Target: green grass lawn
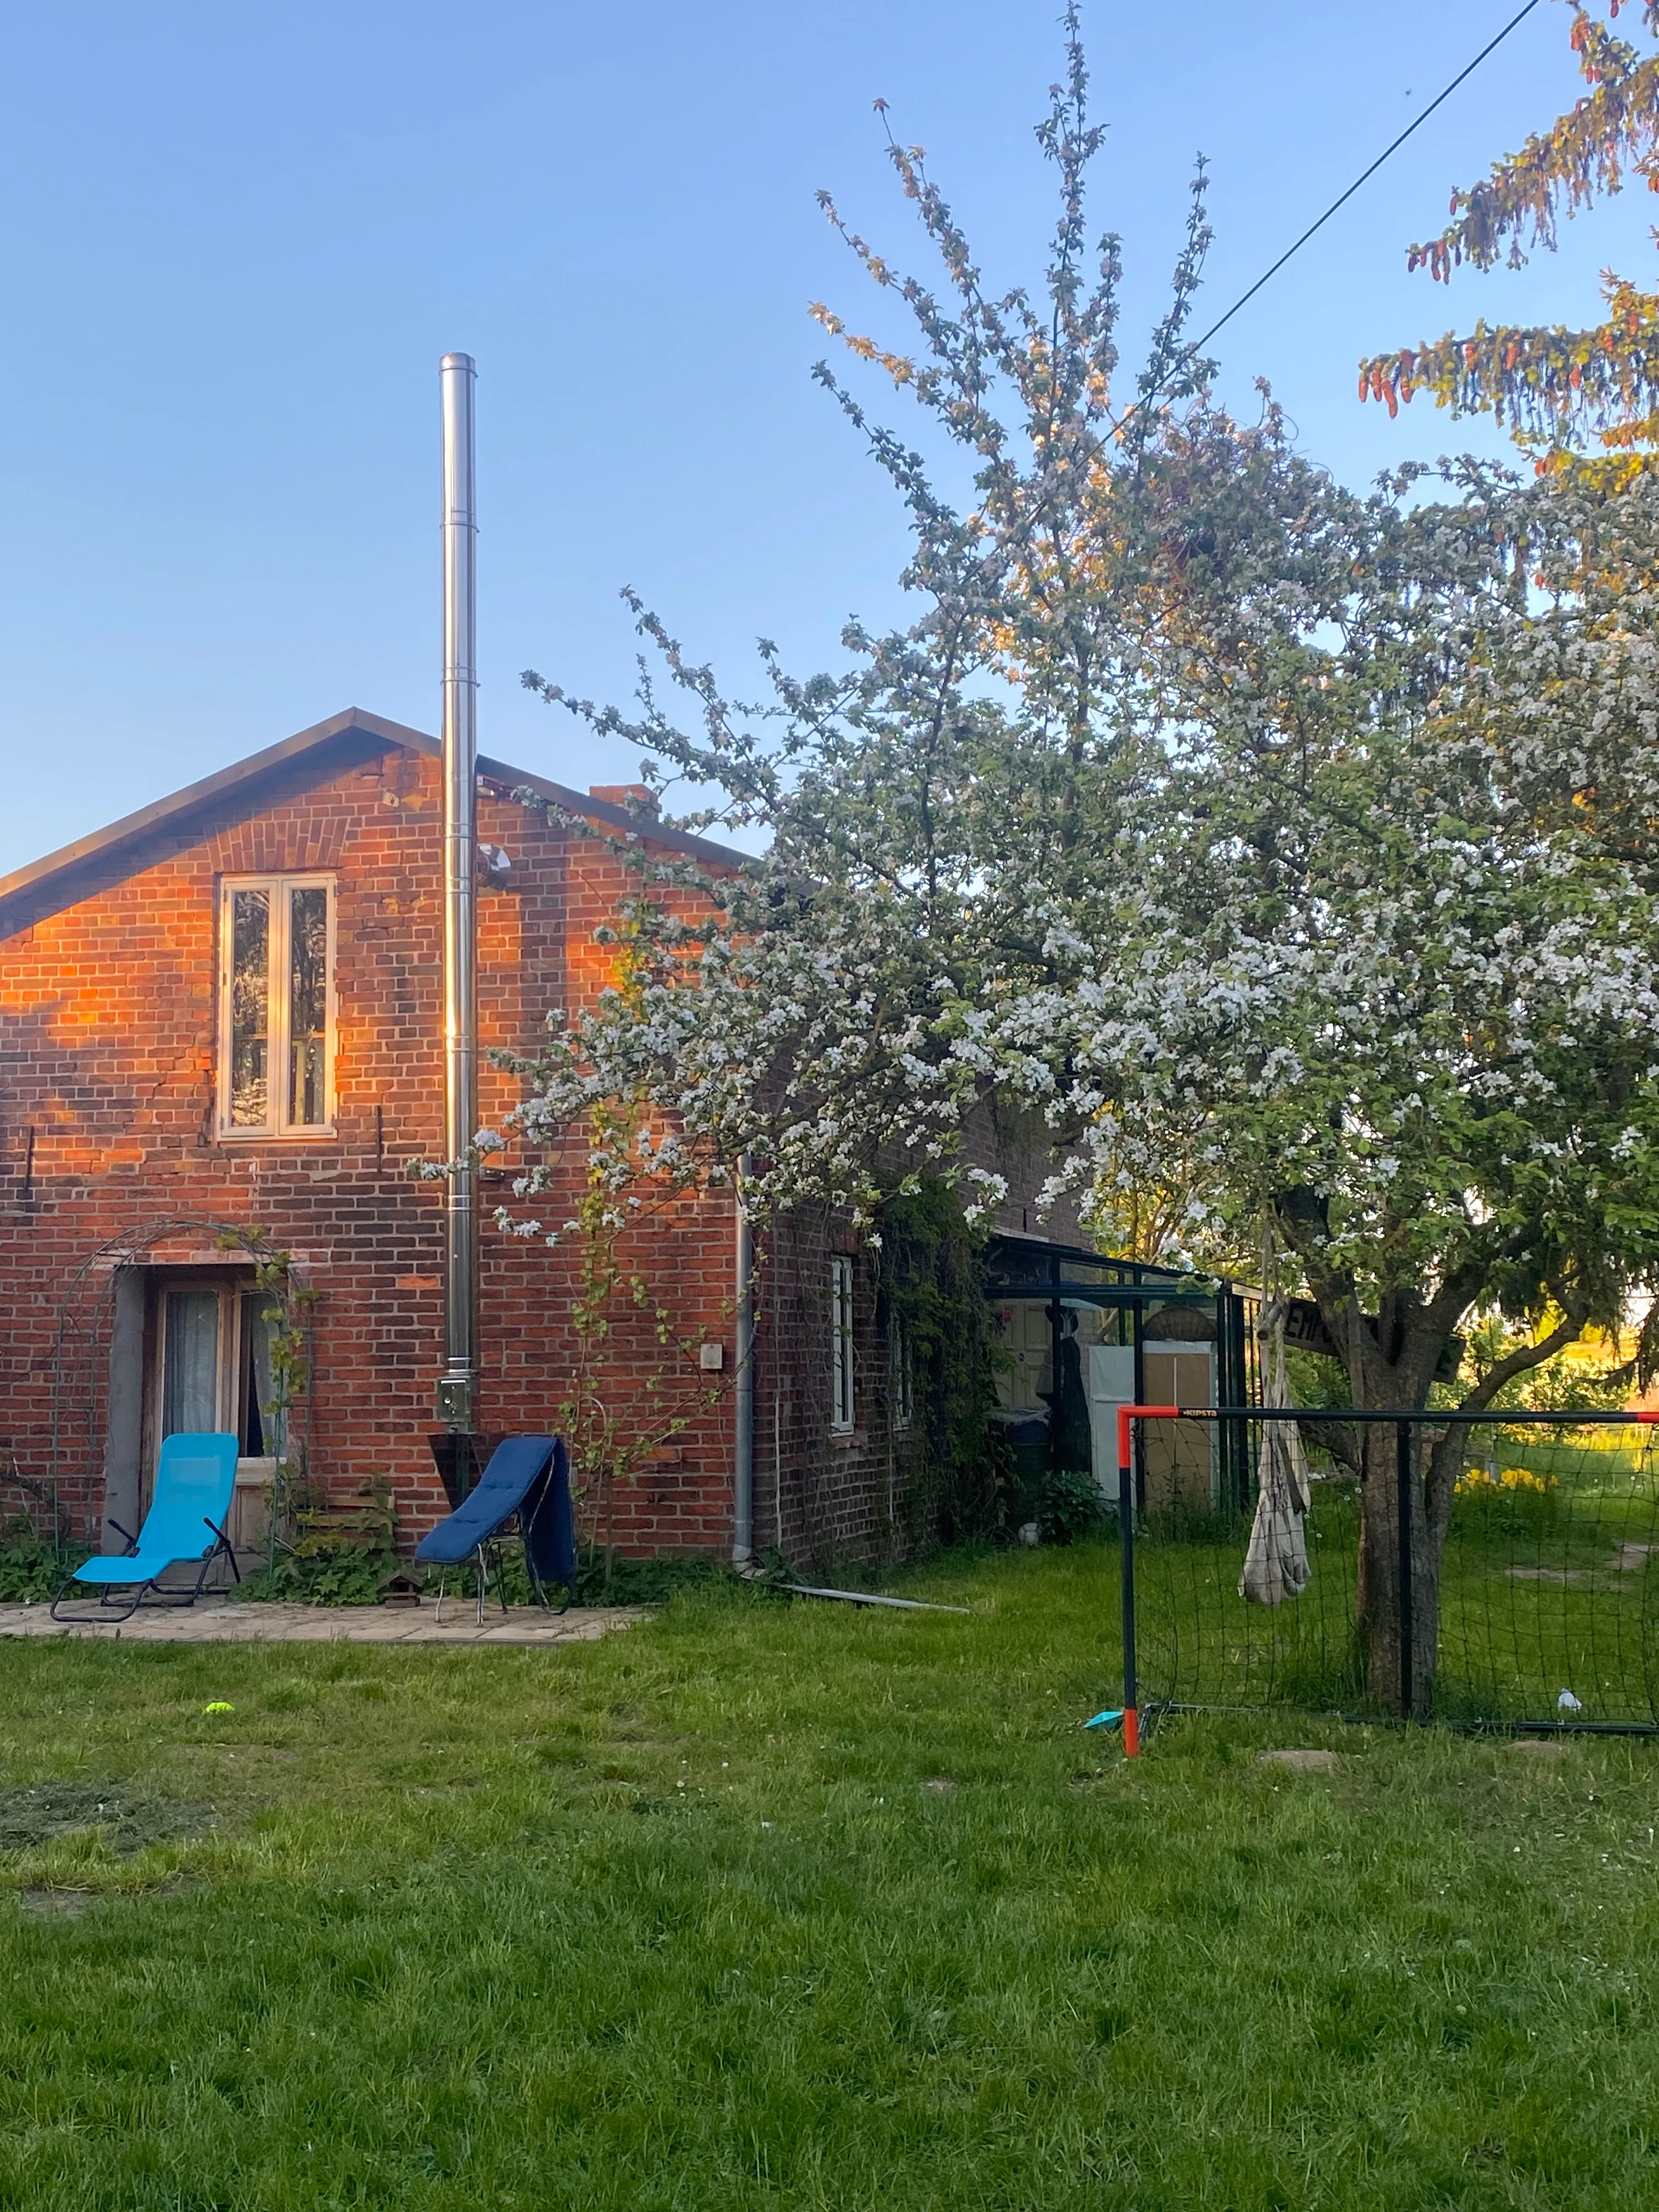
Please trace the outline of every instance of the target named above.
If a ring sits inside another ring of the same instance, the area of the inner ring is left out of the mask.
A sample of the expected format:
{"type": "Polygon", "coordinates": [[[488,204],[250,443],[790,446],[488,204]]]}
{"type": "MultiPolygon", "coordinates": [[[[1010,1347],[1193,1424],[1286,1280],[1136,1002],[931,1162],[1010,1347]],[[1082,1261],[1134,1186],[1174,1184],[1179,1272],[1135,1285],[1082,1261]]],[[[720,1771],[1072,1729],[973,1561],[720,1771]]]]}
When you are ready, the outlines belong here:
{"type": "Polygon", "coordinates": [[[1078,1724],[1115,1686],[1115,1551],[1092,1547],[936,1565],[915,1587],[970,1606],[969,1616],[879,1613],[694,1591],[629,1635],[566,1650],[7,1644],[0,1662],[0,2205],[229,2212],[231,2208],[1633,2208],[1659,2203],[1659,1751],[1603,1738],[1542,1758],[1486,1740],[1243,1717],[1169,1724],[1136,1765],[1078,1724]],[[1335,1771],[1292,1774],[1258,1761],[1268,1743],[1332,1746],[1335,1771]]]}

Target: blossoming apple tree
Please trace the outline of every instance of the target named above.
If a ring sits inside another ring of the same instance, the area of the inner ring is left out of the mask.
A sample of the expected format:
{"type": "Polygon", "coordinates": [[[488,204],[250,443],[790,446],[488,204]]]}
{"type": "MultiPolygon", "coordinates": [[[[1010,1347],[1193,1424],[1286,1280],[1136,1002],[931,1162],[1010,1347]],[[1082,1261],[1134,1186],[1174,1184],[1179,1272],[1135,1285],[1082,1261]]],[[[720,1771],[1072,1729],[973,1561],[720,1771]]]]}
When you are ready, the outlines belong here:
{"type": "MultiPolygon", "coordinates": [[[[738,703],[635,601],[648,651],[634,710],[592,707],[532,674],[526,681],[640,750],[657,785],[695,787],[690,825],[764,831],[764,852],[736,874],[647,866],[617,928],[618,985],[550,1033],[528,1077],[523,1127],[544,1145],[598,1127],[586,1170],[620,1224],[649,1189],[733,1179],[757,1218],[812,1200],[871,1215],[881,1195],[927,1174],[957,1180],[974,1212],[1000,1195],[967,1134],[988,1101],[1042,1126],[1060,1194],[1108,1234],[1133,1195],[1156,1192],[1168,1251],[1203,1259],[1252,1249],[1267,1224],[1345,1350],[1355,1403],[1424,1407],[1450,1341],[1477,1310],[1533,1324],[1464,1393],[1477,1407],[1591,1323],[1611,1323],[1659,1267],[1658,492],[1554,475],[1528,483],[1472,465],[1352,495],[1297,453],[1268,394],[1249,422],[1225,410],[1182,337],[1208,242],[1200,180],[1169,310],[1127,392],[1116,355],[1117,244],[1087,245],[1084,177],[1097,145],[1074,24],[1066,78],[1037,136],[1060,183],[1060,213],[1042,291],[991,293],[918,148],[893,144],[892,163],[943,270],[937,289],[902,273],[848,230],[885,322],[908,314],[910,345],[820,315],[830,332],[921,410],[915,443],[878,422],[835,370],[819,372],[908,507],[913,622],[885,635],[849,628],[840,672],[799,680],[763,646],[764,696],[738,703]]],[[[1361,1626],[1378,1695],[1398,1691],[1393,1441],[1364,1476],[1361,1626]]],[[[1449,1437],[1423,1465],[1413,1583],[1425,1673],[1458,1447],[1449,1437]]]]}

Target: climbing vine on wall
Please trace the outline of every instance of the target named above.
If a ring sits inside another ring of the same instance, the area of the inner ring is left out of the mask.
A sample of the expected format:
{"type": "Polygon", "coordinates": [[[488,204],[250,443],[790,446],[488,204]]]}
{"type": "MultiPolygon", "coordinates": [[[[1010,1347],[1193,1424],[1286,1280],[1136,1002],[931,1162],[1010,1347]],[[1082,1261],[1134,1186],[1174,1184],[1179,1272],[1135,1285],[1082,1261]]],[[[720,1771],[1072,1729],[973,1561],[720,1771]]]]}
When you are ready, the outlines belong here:
{"type": "Polygon", "coordinates": [[[916,1539],[933,1530],[947,1543],[999,1529],[1010,1488],[1011,1468],[1000,1425],[991,1419],[1002,1352],[985,1285],[985,1236],[967,1224],[957,1193],[939,1180],[922,1180],[914,1188],[888,1200],[878,1211],[878,1322],[895,1369],[908,1365],[909,1389],[895,1371],[890,1402],[909,1400],[911,1423],[896,1434],[896,1445],[910,1478],[905,1502],[908,1533],[916,1539]]]}
{"type": "MultiPolygon", "coordinates": [[[[535,1096],[508,1121],[544,1150],[544,1159],[514,1183],[519,1199],[569,1195],[569,1164],[578,1162],[580,1179],[568,1218],[549,1224],[498,1208],[497,1226],[517,1237],[541,1235],[571,1255],[574,1274],[569,1310],[574,1352],[556,1418],[570,1450],[581,1539],[595,1559],[603,1549],[605,1589],[610,1589],[615,1567],[617,1493],[725,1399],[734,1377],[730,1370],[704,1371],[699,1355],[711,1315],[704,1309],[691,1326],[667,1296],[653,1230],[670,1224],[708,1182],[735,1188],[734,1170],[684,1146],[638,1085],[587,1098],[581,1113],[568,1117],[541,1113],[535,1096]]],[[[647,985],[659,969],[662,912],[643,890],[623,901],[596,937],[613,955],[604,999],[639,1016],[647,985]]],[[[543,1061],[495,1049],[491,1060],[511,1074],[536,1077],[543,1061]]],[[[638,846],[608,837],[600,841],[626,866],[641,866],[638,846]]],[[[501,1148],[502,1138],[489,1130],[479,1135],[478,1155],[501,1148]]]]}
{"type": "Polygon", "coordinates": [[[264,1301],[259,1312],[267,1327],[271,1395],[259,1405],[276,1448],[270,1521],[272,1564],[282,1529],[301,1502],[307,1475],[303,1443],[296,1447],[292,1431],[292,1408],[305,1395],[310,1376],[310,1322],[319,1292],[298,1280],[292,1253],[272,1245],[260,1225],[223,1230],[217,1241],[221,1250],[243,1253],[253,1264],[255,1295],[264,1301]]]}
{"type": "Polygon", "coordinates": [[[689,1329],[660,1293],[660,1273],[652,1267],[649,1231],[653,1210],[671,1211],[683,1194],[675,1183],[642,1175],[621,1204],[611,1178],[596,1160],[635,1152],[639,1112],[623,1104],[601,1103],[588,1117],[589,1164],[565,1240],[575,1251],[576,1280],[570,1311],[575,1352],[556,1419],[570,1449],[586,1541],[593,1555],[603,1550],[605,1589],[610,1589],[615,1566],[617,1492],[721,1400],[730,1378],[702,1373],[697,1364],[702,1328],[689,1329]],[[641,1329],[653,1349],[641,1359],[641,1329]]]}

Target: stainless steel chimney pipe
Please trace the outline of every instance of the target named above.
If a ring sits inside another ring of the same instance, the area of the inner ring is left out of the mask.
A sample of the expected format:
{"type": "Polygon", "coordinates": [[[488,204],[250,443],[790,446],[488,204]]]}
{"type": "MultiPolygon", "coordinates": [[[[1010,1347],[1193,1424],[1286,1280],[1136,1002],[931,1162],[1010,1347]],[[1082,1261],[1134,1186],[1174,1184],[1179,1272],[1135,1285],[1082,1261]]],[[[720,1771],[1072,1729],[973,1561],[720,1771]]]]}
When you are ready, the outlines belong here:
{"type": "Polygon", "coordinates": [[[752,1564],[754,1532],[753,1481],[755,1315],[753,1273],[754,1255],[753,1232],[745,1202],[750,1156],[744,1154],[738,1180],[733,1186],[736,1237],[734,1297],[736,1358],[733,1398],[734,1448],[733,1565],[740,1568],[752,1564]]]}
{"type": "Polygon", "coordinates": [[[442,765],[444,792],[444,988],[447,1179],[445,1283],[446,1360],[437,1392],[437,1417],[454,1432],[471,1432],[478,1360],[476,1170],[471,1151],[477,1127],[476,974],[476,555],[474,361],[465,354],[449,354],[441,362],[443,585],[442,765]]]}

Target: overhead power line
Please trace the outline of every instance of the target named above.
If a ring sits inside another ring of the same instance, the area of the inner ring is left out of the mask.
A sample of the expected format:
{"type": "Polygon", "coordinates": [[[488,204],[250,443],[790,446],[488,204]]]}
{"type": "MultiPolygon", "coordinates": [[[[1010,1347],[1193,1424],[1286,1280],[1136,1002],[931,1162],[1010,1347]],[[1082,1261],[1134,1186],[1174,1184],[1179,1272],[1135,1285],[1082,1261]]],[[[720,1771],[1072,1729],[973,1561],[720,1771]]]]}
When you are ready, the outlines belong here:
{"type": "Polygon", "coordinates": [[[1202,336],[1182,349],[1182,362],[1190,360],[1219,332],[1322,228],[1532,13],[1541,0],[1528,0],[1495,36],[1408,125],[1231,307],[1202,336]]]}

